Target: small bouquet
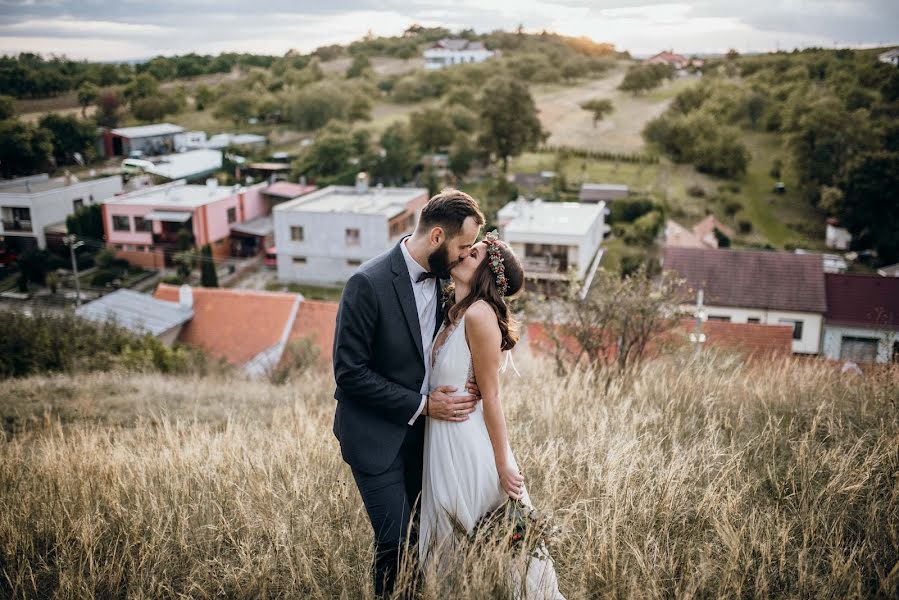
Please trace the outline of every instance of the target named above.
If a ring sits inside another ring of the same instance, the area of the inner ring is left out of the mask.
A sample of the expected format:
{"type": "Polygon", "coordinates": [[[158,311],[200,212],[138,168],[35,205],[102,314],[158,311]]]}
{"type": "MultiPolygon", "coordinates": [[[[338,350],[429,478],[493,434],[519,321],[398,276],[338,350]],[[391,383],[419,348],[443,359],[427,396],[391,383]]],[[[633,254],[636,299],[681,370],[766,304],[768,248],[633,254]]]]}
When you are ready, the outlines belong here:
{"type": "Polygon", "coordinates": [[[529,555],[535,558],[546,558],[550,547],[557,543],[560,531],[549,515],[526,505],[522,501],[509,498],[506,502],[479,518],[469,533],[453,514],[450,519],[457,537],[473,544],[489,544],[504,545],[517,551],[524,547],[529,555]]]}

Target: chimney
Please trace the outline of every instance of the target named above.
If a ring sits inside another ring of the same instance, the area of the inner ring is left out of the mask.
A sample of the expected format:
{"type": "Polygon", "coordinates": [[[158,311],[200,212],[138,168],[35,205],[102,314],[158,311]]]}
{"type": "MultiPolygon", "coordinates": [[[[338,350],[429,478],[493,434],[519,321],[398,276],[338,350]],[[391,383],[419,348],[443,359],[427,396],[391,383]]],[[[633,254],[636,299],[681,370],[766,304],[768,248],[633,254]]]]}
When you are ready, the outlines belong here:
{"type": "Polygon", "coordinates": [[[69,170],[67,168],[64,172],[64,182],[66,186],[70,186],[72,183],[72,176],[69,170]]]}
{"type": "Polygon", "coordinates": [[[301,175],[299,179],[299,184],[303,186],[305,186],[307,181],[305,175],[301,175]]]}
{"type": "Polygon", "coordinates": [[[179,304],[183,307],[193,309],[193,298],[192,289],[188,284],[184,284],[179,287],[179,304]]]}
{"type": "Polygon", "coordinates": [[[206,180],[206,184],[209,194],[209,195],[213,195],[218,186],[218,180],[215,178],[209,178],[206,180]]]}
{"type": "Polygon", "coordinates": [[[368,175],[364,172],[359,172],[356,177],[356,183],[355,187],[358,194],[364,194],[368,193],[369,183],[368,175]]]}
{"type": "Polygon", "coordinates": [[[30,179],[26,179],[25,184],[27,194],[32,192],[31,183],[30,179]]]}

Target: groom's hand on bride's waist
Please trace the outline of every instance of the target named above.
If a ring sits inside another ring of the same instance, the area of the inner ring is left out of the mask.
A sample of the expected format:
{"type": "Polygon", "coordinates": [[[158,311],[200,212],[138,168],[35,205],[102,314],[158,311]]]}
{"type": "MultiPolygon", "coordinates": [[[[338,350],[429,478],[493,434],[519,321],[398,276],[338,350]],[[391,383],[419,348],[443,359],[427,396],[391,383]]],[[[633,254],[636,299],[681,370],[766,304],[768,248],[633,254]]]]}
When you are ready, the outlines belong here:
{"type": "Polygon", "coordinates": [[[452,386],[441,386],[431,392],[427,400],[425,414],[431,418],[454,422],[461,422],[469,419],[468,415],[474,411],[479,397],[471,394],[456,396],[448,395],[457,390],[452,386]]]}

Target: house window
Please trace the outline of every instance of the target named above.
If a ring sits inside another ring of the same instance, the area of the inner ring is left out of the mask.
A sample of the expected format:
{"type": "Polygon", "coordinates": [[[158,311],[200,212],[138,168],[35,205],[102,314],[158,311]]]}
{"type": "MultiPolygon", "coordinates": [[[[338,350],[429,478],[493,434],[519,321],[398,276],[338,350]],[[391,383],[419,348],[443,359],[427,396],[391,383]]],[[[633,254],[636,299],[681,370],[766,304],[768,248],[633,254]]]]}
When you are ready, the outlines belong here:
{"type": "Polygon", "coordinates": [[[77,212],[84,204],[83,198],[78,198],[73,200],[73,212],[77,212]]]}
{"type": "Polygon", "coordinates": [[[134,218],[135,231],[140,232],[152,232],[152,221],[146,220],[142,217],[136,216],[134,218]]]}
{"type": "Polygon", "coordinates": [[[227,209],[227,220],[228,224],[234,223],[236,220],[236,207],[232,207],[227,209]]]}
{"type": "Polygon", "coordinates": [[[91,204],[94,203],[94,198],[92,194],[90,194],[89,197],[89,201],[91,204]]]}
{"type": "Polygon", "coordinates": [[[290,229],[291,240],[300,242],[304,240],[304,228],[301,226],[291,226],[290,229]]]}
{"type": "Polygon", "coordinates": [[[114,247],[115,250],[119,250],[119,251],[123,250],[123,246],[120,244],[115,244],[114,247]]]}
{"type": "Polygon", "coordinates": [[[348,267],[357,267],[361,266],[362,262],[361,260],[355,259],[347,259],[346,263],[348,267]]]}
{"type": "Polygon", "coordinates": [[[347,246],[360,246],[360,230],[357,228],[347,228],[345,231],[345,240],[347,246]]]}
{"type": "Polygon", "coordinates": [[[116,231],[130,231],[130,221],[128,216],[115,215],[112,217],[113,225],[113,229],[116,231]]]}
{"type": "Polygon", "coordinates": [[[137,245],[136,248],[137,251],[142,252],[146,252],[146,246],[142,245],[137,245]]]}
{"type": "Polygon", "coordinates": [[[731,321],[731,317],[726,315],[709,315],[708,317],[708,321],[729,322],[731,321]]]}
{"type": "Polygon", "coordinates": [[[843,336],[841,340],[840,356],[841,360],[851,360],[857,362],[875,362],[877,354],[878,339],[874,338],[868,338],[847,336],[843,336]]]}
{"type": "Polygon", "coordinates": [[[784,324],[792,324],[794,329],[792,339],[795,340],[801,340],[803,332],[803,321],[799,320],[795,320],[781,319],[780,322],[784,324]]]}
{"type": "Polygon", "coordinates": [[[747,319],[747,323],[754,324],[758,324],[761,322],[760,318],[754,317],[750,317],[747,319]]]}
{"type": "Polygon", "coordinates": [[[307,257],[296,256],[292,258],[292,260],[293,264],[298,265],[302,265],[307,263],[307,257]]]}

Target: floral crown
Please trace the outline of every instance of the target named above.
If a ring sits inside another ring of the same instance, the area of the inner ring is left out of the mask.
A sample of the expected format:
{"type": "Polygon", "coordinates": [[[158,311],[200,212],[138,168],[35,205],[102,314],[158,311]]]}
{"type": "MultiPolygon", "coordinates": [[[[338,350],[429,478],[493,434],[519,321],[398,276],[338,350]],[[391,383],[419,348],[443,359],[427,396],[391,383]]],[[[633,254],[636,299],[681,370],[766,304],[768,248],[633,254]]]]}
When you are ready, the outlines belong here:
{"type": "Polygon", "coordinates": [[[497,286],[501,295],[505,296],[508,289],[508,281],[505,275],[504,264],[499,243],[498,231],[494,230],[487,233],[484,240],[487,246],[488,260],[489,265],[495,276],[497,286]]]}

